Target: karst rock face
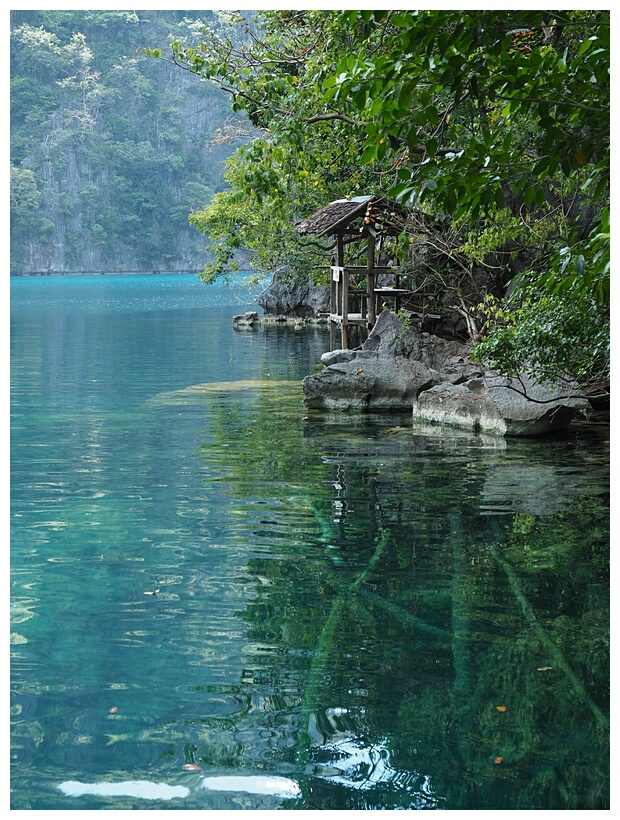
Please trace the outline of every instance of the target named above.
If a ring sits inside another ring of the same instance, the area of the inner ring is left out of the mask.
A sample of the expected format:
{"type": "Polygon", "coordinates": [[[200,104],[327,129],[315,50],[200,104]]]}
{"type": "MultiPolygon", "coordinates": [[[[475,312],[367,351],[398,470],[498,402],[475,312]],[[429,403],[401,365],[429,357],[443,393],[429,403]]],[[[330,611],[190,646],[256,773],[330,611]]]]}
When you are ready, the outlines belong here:
{"type": "Polygon", "coordinates": [[[263,308],[266,317],[294,319],[296,318],[315,319],[323,312],[329,311],[329,287],[308,281],[300,283],[290,283],[280,282],[276,276],[273,283],[265,293],[261,295],[257,301],[258,305],[263,308]]]}
{"type": "Polygon", "coordinates": [[[538,436],[566,427],[577,413],[589,409],[589,403],[579,392],[564,385],[537,383],[531,374],[509,379],[487,370],[470,359],[468,346],[456,341],[450,341],[417,329],[400,316],[384,310],[360,350],[337,350],[322,355],[324,370],[303,379],[304,401],[308,407],[327,410],[386,412],[412,411],[414,421],[453,425],[477,431],[513,436],[538,436]]]}

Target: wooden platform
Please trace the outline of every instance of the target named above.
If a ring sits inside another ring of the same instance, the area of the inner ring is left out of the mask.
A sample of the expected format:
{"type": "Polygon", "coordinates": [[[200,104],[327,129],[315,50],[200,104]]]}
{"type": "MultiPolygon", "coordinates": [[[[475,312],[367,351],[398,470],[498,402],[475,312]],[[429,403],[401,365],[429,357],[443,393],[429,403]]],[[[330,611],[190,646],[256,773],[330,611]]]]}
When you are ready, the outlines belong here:
{"type": "Polygon", "coordinates": [[[368,320],[366,316],[359,313],[349,313],[346,317],[346,323],[345,321],[345,317],[339,314],[329,314],[330,321],[340,325],[344,323],[352,325],[359,325],[363,326],[367,324],[368,320]]]}

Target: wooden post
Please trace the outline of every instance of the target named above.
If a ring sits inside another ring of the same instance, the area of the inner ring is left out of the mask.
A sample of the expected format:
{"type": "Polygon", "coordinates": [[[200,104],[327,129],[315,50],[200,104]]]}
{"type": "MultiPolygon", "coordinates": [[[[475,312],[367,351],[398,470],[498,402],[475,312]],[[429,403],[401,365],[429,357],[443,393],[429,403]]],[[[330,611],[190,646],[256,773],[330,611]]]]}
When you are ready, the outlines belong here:
{"type": "Polygon", "coordinates": [[[337,312],[341,318],[341,349],[348,349],[348,283],[347,274],[344,268],[344,238],[342,233],[336,233],[336,242],[337,264],[340,268],[340,273],[338,285],[338,308],[337,312]]]}
{"type": "Polygon", "coordinates": [[[374,289],[375,287],[375,275],[374,271],[375,263],[375,236],[369,232],[368,239],[367,262],[367,310],[368,328],[370,329],[374,326],[376,319],[376,310],[374,289]]]}
{"type": "Polygon", "coordinates": [[[349,308],[348,273],[346,268],[341,268],[341,278],[342,282],[341,286],[342,300],[342,349],[348,349],[349,345],[348,318],[349,308]]]}
{"type": "MultiPolygon", "coordinates": [[[[330,312],[329,321],[330,343],[330,351],[335,350],[335,315],[337,311],[337,283],[335,277],[334,267],[330,266],[329,272],[330,282],[330,312]]],[[[332,262],[334,261],[332,257],[332,262]]]]}
{"type": "MultiPolygon", "coordinates": [[[[344,268],[333,265],[330,268],[330,343],[332,351],[335,346],[335,324],[340,322],[342,338],[347,342],[348,336],[344,323],[347,317],[344,309],[346,306],[348,298],[348,292],[346,286],[346,276],[344,268]]],[[[342,349],[346,349],[343,342],[342,349]]]]}
{"type": "Polygon", "coordinates": [[[342,317],[342,276],[339,272],[336,279],[336,310],[335,312],[338,317],[342,317]]]}
{"type": "Polygon", "coordinates": [[[337,262],[336,264],[340,267],[344,266],[344,248],[343,235],[338,233],[336,237],[337,245],[337,262]]]}

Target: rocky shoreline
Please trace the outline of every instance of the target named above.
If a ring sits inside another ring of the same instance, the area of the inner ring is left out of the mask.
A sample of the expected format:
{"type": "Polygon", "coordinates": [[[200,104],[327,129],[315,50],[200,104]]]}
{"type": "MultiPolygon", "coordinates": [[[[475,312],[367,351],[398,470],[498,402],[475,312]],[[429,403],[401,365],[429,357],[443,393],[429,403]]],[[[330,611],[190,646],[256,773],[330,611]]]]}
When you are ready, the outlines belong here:
{"type": "MultiPolygon", "coordinates": [[[[454,426],[474,432],[503,436],[539,436],[565,429],[575,418],[591,416],[592,408],[586,397],[573,386],[565,384],[538,384],[532,374],[524,373],[517,378],[506,378],[472,361],[468,345],[422,331],[404,314],[395,314],[385,309],[379,316],[367,339],[356,350],[335,350],[324,353],[321,358],[323,370],[305,377],[302,382],[304,403],[311,410],[345,412],[411,412],[413,423],[454,426]]],[[[261,325],[280,324],[296,328],[327,323],[324,292],[312,285],[287,286],[275,284],[261,300],[266,315],[251,311],[233,317],[233,326],[239,330],[257,329],[261,325]]]]}
{"type": "Polygon", "coordinates": [[[364,412],[411,411],[414,422],[455,426],[478,432],[509,436],[538,436],[563,429],[579,414],[587,414],[591,407],[585,396],[572,386],[556,384],[541,385],[527,372],[516,378],[506,378],[472,361],[467,345],[423,332],[407,322],[405,317],[384,310],[380,315],[368,338],[358,350],[334,350],[322,356],[324,371],[307,376],[302,382],[305,405],[314,409],[364,412]]]}

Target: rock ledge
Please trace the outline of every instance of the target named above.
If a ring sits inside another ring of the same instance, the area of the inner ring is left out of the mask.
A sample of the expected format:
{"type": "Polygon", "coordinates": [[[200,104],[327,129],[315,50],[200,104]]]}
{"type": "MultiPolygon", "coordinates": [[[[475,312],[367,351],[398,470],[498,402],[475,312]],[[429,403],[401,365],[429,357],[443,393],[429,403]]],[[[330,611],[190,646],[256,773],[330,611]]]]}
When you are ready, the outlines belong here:
{"type": "Polygon", "coordinates": [[[510,436],[539,436],[566,427],[577,413],[590,411],[590,404],[578,390],[555,384],[541,385],[528,373],[517,379],[505,378],[471,361],[467,345],[422,332],[409,325],[403,317],[383,311],[366,341],[358,350],[335,350],[321,356],[324,370],[303,379],[304,402],[311,409],[374,412],[412,412],[414,422],[445,424],[469,429],[473,431],[510,436]]]}

